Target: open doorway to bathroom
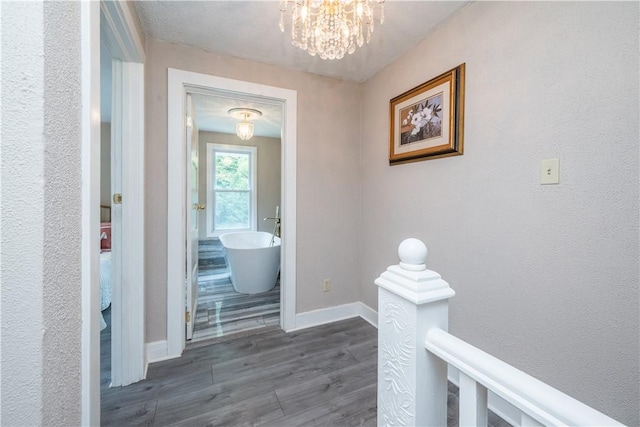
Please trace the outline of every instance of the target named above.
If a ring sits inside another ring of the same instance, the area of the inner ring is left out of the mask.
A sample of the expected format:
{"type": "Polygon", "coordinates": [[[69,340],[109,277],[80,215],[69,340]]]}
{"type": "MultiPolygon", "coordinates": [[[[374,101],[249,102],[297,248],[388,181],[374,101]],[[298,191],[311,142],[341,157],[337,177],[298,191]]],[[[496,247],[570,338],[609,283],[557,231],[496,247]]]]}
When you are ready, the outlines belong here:
{"type": "Polygon", "coordinates": [[[289,89],[170,68],[167,74],[168,124],[168,157],[177,161],[168,162],[167,167],[167,329],[166,348],[163,342],[162,349],[164,358],[178,357],[184,349],[187,342],[185,333],[186,329],[185,303],[190,304],[185,286],[186,268],[186,248],[190,246],[193,240],[185,224],[191,216],[184,213],[192,211],[193,201],[186,206],[189,174],[187,167],[184,133],[187,122],[187,93],[215,94],[227,98],[277,105],[282,109],[281,142],[281,190],[280,213],[281,221],[280,306],[280,327],[287,332],[296,329],[296,249],[297,245],[296,226],[296,177],[297,91],[289,89]]]}
{"type": "Polygon", "coordinates": [[[281,160],[282,106],[280,102],[265,102],[252,96],[239,94],[229,95],[198,89],[188,93],[187,100],[192,103],[191,135],[197,152],[187,157],[192,174],[197,182],[191,186],[198,195],[190,200],[192,229],[184,232],[193,234],[193,226],[197,227],[197,293],[193,298],[192,333],[186,332],[192,343],[225,339],[230,336],[280,328],[281,289],[278,273],[269,278],[265,289],[247,291],[234,286],[223,246],[218,236],[230,233],[258,232],[269,233],[268,243],[272,234],[280,234],[274,218],[279,218],[279,208],[281,204],[282,170],[281,160]],[[252,128],[249,135],[241,132],[248,122],[252,128]],[[243,109],[251,114],[238,115],[243,109]]]}

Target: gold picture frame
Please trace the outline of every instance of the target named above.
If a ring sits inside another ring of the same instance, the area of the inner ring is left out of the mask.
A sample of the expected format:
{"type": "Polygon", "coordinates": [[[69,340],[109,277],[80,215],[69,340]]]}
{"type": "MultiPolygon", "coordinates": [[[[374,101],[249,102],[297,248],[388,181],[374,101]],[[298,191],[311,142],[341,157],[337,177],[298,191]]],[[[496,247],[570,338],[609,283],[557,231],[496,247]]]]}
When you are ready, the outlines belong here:
{"type": "Polygon", "coordinates": [[[391,165],[432,159],[463,154],[465,65],[464,63],[394,98],[390,102],[390,132],[389,161],[391,165]]]}

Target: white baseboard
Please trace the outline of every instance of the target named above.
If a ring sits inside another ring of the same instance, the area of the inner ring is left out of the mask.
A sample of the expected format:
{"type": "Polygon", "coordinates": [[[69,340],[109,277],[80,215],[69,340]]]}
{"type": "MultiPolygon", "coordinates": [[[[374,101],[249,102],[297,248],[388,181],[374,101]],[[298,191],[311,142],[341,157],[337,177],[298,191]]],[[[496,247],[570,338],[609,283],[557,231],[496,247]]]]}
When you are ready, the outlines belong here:
{"type": "Polygon", "coordinates": [[[359,302],[355,304],[359,305],[358,306],[359,314],[362,318],[373,326],[377,328],[378,326],[378,312],[373,309],[362,302],[359,302]]]}
{"type": "Polygon", "coordinates": [[[357,303],[351,303],[347,304],[295,314],[295,328],[292,330],[299,330],[321,325],[359,316],[357,303]]]}
{"type": "Polygon", "coordinates": [[[167,340],[161,340],[146,344],[147,364],[169,359],[174,357],[168,355],[168,345],[167,340]]]}
{"type": "Polygon", "coordinates": [[[356,302],[337,306],[315,310],[297,314],[295,320],[295,328],[291,331],[299,330],[356,317],[360,317],[377,328],[377,312],[361,302],[356,302]]]}

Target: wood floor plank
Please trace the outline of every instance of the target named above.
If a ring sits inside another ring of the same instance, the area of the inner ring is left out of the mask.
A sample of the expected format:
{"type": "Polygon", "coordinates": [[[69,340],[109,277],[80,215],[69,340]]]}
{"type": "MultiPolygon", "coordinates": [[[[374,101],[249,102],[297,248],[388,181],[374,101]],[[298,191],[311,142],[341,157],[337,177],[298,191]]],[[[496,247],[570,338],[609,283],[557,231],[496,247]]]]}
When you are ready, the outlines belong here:
{"type": "Polygon", "coordinates": [[[257,339],[256,342],[261,351],[273,350],[277,350],[283,346],[294,346],[299,342],[308,347],[311,343],[326,343],[326,345],[331,345],[344,347],[362,342],[373,337],[377,337],[377,331],[366,322],[360,318],[353,318],[329,324],[294,332],[289,333],[275,339],[257,339]]]}
{"type": "Polygon", "coordinates": [[[212,384],[212,380],[210,367],[206,367],[205,369],[193,372],[185,373],[178,371],[167,372],[165,375],[147,379],[130,385],[125,387],[118,387],[103,389],[101,391],[101,404],[103,410],[108,410],[115,406],[121,405],[124,403],[139,403],[154,400],[168,396],[189,392],[194,389],[206,387],[212,384]]]}
{"type": "Polygon", "coordinates": [[[171,425],[180,426],[252,426],[260,423],[269,422],[282,417],[283,414],[275,394],[272,392],[265,395],[257,396],[250,399],[240,401],[230,406],[216,410],[205,412],[171,425]]]}
{"type": "MultiPolygon", "coordinates": [[[[258,353],[259,349],[252,337],[245,337],[245,338],[228,341],[219,344],[200,347],[185,351],[182,357],[152,364],[149,366],[148,375],[151,378],[163,375],[163,372],[168,371],[193,372],[202,369],[209,369],[211,365],[224,362],[228,360],[230,355],[258,353]]],[[[284,331],[277,331],[275,335],[283,335],[284,331]]]]}
{"type": "Polygon", "coordinates": [[[227,369],[228,375],[214,376],[214,385],[189,393],[158,400],[157,419],[162,421],[158,425],[178,421],[181,415],[191,413],[195,411],[205,411],[219,410],[231,406],[239,401],[266,394],[274,391],[276,387],[303,383],[323,375],[322,369],[331,366],[340,366],[344,367],[353,364],[355,359],[348,352],[339,350],[330,350],[323,353],[295,361],[286,360],[274,366],[257,369],[227,369]]]}
{"type": "Polygon", "coordinates": [[[271,426],[299,426],[320,425],[325,426],[329,425],[352,426],[372,426],[376,425],[377,417],[377,385],[373,384],[363,388],[344,395],[341,395],[327,402],[281,418],[270,422],[264,423],[258,425],[271,426]]]}
{"type": "Polygon", "coordinates": [[[377,377],[377,364],[374,360],[373,361],[361,362],[343,369],[326,374],[307,382],[276,389],[276,394],[279,399],[284,412],[288,415],[328,402],[337,397],[363,388],[376,383],[377,377]]]}
{"type": "Polygon", "coordinates": [[[353,345],[347,346],[346,349],[358,360],[363,361],[369,359],[377,359],[378,355],[378,344],[377,335],[368,339],[353,345]]]}
{"type": "Polygon", "coordinates": [[[103,411],[101,415],[101,421],[102,425],[126,426],[153,426],[157,401],[153,401],[116,406],[107,411],[103,411]]]}

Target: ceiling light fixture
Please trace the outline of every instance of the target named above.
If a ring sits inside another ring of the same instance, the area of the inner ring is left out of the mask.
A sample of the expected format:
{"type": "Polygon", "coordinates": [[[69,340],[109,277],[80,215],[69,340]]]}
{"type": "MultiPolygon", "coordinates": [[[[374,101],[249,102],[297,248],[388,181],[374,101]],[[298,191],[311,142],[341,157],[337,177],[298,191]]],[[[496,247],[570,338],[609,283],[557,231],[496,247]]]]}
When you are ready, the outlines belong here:
{"type": "Polygon", "coordinates": [[[227,111],[232,116],[242,120],[236,124],[236,134],[241,140],[246,141],[252,137],[254,133],[254,125],[249,121],[257,118],[261,116],[262,112],[258,110],[249,108],[233,108],[227,111]]]}
{"type": "Polygon", "coordinates": [[[361,47],[365,41],[369,43],[374,27],[374,4],[377,3],[380,7],[380,24],[384,23],[384,0],[280,0],[280,29],[284,33],[284,15],[287,11],[289,3],[293,3],[292,10],[291,28],[292,44],[308,52],[312,56],[318,55],[323,59],[342,59],[346,53],[351,54],[356,50],[356,46],[361,47]]]}

